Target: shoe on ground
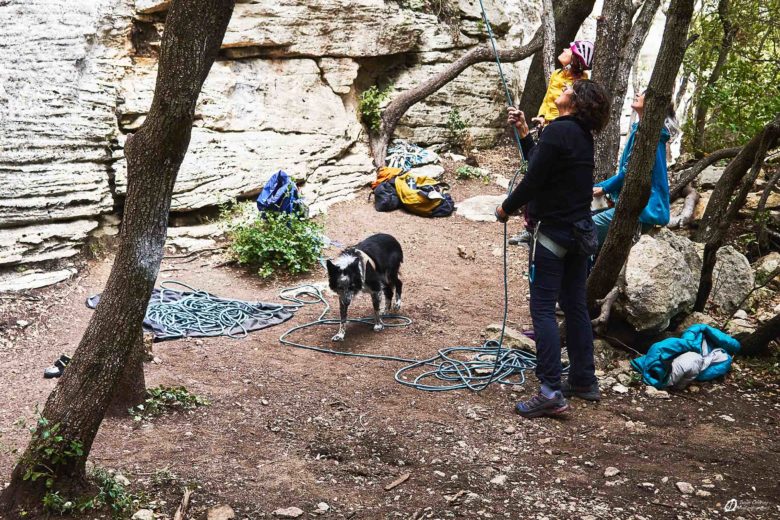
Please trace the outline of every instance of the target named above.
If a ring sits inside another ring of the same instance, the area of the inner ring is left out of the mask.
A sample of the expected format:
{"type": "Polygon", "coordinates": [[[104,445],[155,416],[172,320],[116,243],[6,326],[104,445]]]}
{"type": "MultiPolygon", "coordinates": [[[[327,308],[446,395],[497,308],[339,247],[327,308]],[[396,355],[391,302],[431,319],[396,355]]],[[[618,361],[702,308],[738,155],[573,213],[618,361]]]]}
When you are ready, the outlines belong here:
{"type": "Polygon", "coordinates": [[[557,416],[563,414],[568,408],[568,404],[561,391],[556,391],[552,397],[546,397],[540,392],[528,400],[517,403],[515,409],[518,414],[526,418],[535,418],[545,416],[557,416]]]}
{"type": "Polygon", "coordinates": [[[598,384],[598,381],[589,386],[574,386],[567,380],[561,381],[561,393],[566,397],[570,397],[574,396],[585,400],[597,402],[601,400],[601,396],[598,384]]]}
{"type": "Polygon", "coordinates": [[[72,359],[63,353],[54,363],[53,366],[49,367],[44,370],[44,378],[56,378],[61,377],[63,373],[65,368],[72,359]]]}
{"type": "Polygon", "coordinates": [[[532,236],[527,230],[524,230],[519,233],[513,237],[509,238],[508,243],[511,245],[530,244],[532,236]]]}

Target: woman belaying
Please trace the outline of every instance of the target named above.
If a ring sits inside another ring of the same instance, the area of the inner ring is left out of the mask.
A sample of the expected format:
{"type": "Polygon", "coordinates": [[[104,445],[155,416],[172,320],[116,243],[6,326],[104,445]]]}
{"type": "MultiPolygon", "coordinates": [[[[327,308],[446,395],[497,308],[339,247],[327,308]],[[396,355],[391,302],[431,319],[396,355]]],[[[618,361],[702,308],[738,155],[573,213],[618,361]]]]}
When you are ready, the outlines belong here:
{"type": "Polygon", "coordinates": [[[496,210],[496,218],[505,223],[510,215],[527,204],[529,216],[536,222],[529,258],[530,310],[536,337],[537,359],[536,374],[541,383],[540,392],[533,397],[516,405],[517,412],[527,418],[559,414],[569,408],[565,397],[572,395],[591,400],[601,399],[594,371],[592,328],[586,305],[586,283],[588,260],[596,249],[596,234],[590,212],[593,185],[594,155],[593,133],[603,129],[609,116],[609,100],[604,88],[589,80],[578,80],[554,100],[560,115],[548,125],[535,146],[523,113],[510,108],[508,122],[518,129],[524,153],[529,160],[527,173],[517,187],[496,210]],[[555,308],[558,302],[566,317],[566,341],[570,361],[568,381],[561,381],[561,344],[555,308]]]}

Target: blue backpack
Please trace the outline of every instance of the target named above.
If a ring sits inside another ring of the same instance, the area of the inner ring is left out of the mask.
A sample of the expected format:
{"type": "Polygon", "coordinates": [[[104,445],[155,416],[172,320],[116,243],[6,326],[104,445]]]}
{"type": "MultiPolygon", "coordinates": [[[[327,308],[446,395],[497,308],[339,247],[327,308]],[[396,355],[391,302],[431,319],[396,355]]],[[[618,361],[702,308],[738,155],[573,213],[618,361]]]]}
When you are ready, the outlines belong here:
{"type": "Polygon", "coordinates": [[[257,199],[257,206],[259,211],[272,211],[290,213],[304,213],[304,205],[297,188],[294,182],[286,172],[280,170],[269,178],[257,199]]]}

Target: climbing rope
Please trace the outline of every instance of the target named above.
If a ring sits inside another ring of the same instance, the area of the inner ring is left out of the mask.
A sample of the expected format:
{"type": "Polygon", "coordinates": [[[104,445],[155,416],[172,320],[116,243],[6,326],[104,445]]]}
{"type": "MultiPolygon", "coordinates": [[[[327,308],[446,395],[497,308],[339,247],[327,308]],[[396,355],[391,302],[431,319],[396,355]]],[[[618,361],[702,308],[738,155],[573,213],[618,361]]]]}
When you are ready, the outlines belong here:
{"type": "MultiPolygon", "coordinates": [[[[302,344],[288,339],[293,333],[315,326],[340,324],[339,319],[324,319],[330,308],[319,289],[310,285],[297,287],[284,290],[279,296],[299,308],[306,304],[322,303],[325,307],[318,319],[290,329],[280,337],[280,342],[285,345],[324,353],[355,357],[410,363],[396,372],[395,379],[401,384],[424,391],[442,391],[464,389],[480,391],[494,382],[511,385],[522,385],[525,381],[525,371],[536,369],[536,358],[534,354],[523,350],[503,348],[508,312],[508,276],[507,223],[503,224],[503,278],[504,300],[501,332],[498,340],[489,340],[479,347],[456,346],[442,349],[433,357],[420,360],[377,354],[347,352],[302,344]],[[423,371],[414,377],[410,373],[414,370],[423,371]],[[465,361],[457,356],[465,356],[471,358],[465,361]]],[[[494,53],[508,106],[514,106],[499,56],[494,35],[483,4],[480,0],[482,16],[494,53]]],[[[510,181],[507,190],[507,194],[512,192],[518,177],[524,170],[526,163],[517,129],[513,127],[514,139],[520,154],[521,166],[510,181]]],[[[381,318],[393,321],[384,324],[389,327],[405,327],[413,322],[407,316],[389,315],[381,318]]],[[[373,318],[348,319],[351,323],[374,324],[373,318]]]]}
{"type": "Polygon", "coordinates": [[[205,336],[226,336],[234,338],[242,338],[249,335],[245,325],[248,319],[269,320],[277,317],[277,313],[285,309],[283,305],[218,298],[207,292],[195,289],[185,283],[168,280],[161,283],[159,292],[149,302],[144,320],[153,323],[158,330],[154,333],[156,338],[163,339],[183,337],[196,331],[205,336]],[[171,288],[171,286],[181,286],[191,293],[177,299],[166,301],[166,292],[182,293],[171,288]]]}

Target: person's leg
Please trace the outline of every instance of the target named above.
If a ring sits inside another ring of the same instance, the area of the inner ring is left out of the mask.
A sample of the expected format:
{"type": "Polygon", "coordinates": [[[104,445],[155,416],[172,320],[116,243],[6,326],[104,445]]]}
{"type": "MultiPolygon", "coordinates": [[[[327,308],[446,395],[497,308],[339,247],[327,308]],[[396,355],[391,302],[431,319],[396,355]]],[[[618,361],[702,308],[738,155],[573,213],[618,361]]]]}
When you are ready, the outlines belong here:
{"type": "Polygon", "coordinates": [[[555,311],[556,304],[561,290],[561,285],[564,272],[564,260],[557,257],[541,245],[537,244],[534,281],[530,285],[530,309],[536,340],[537,359],[536,374],[540,382],[551,390],[560,390],[561,363],[560,358],[560,336],[555,311]]]}
{"type": "Polygon", "coordinates": [[[566,318],[566,341],[570,363],[569,370],[569,382],[572,387],[579,388],[591,387],[596,382],[593,352],[593,338],[592,327],[587,307],[586,292],[587,268],[588,259],[584,256],[576,255],[570,255],[565,258],[560,298],[560,304],[566,318]]]}
{"type": "Polygon", "coordinates": [[[612,220],[614,216],[615,208],[611,208],[593,216],[593,221],[596,228],[598,239],[599,248],[602,246],[605,240],[612,220]]]}
{"type": "Polygon", "coordinates": [[[563,261],[545,248],[537,243],[534,278],[530,285],[531,298],[530,307],[536,342],[537,357],[536,374],[541,384],[540,392],[527,400],[517,403],[516,410],[522,417],[533,418],[548,415],[556,415],[565,411],[568,406],[560,390],[561,380],[560,337],[555,312],[555,307],[560,290],[563,273],[563,261]]]}

